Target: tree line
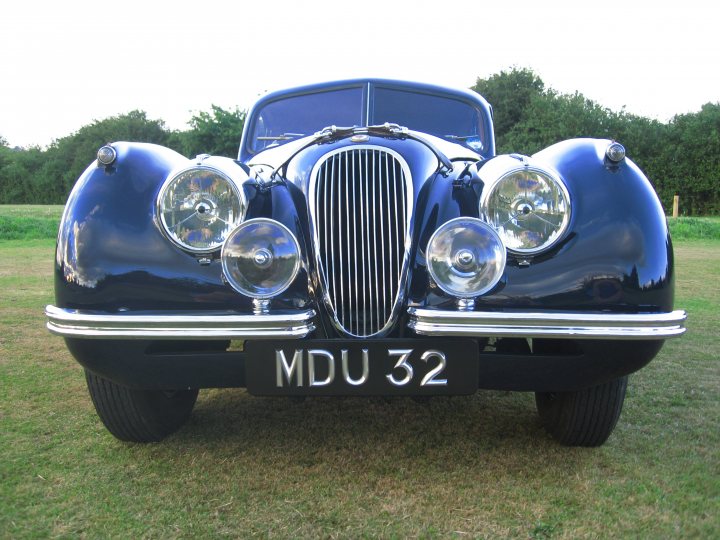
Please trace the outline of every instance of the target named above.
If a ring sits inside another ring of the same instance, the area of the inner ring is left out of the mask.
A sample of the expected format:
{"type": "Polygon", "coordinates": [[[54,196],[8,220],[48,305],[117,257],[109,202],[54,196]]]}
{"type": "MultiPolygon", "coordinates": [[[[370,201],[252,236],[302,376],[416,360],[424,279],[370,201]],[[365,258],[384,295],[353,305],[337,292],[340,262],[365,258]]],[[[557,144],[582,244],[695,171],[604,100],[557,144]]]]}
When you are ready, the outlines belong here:
{"type": "Polygon", "coordinates": [[[111,141],[132,141],[153,143],[169,147],[186,156],[193,156],[203,153],[236,157],[246,113],[238,109],[227,110],[213,105],[210,112],[200,112],[192,116],[187,131],[170,131],[162,120],[149,119],[144,111],[135,110],[128,113],[94,122],[81,128],[75,133],[56,140],[45,149],[34,147],[25,149],[9,148],[4,140],[0,137],[0,204],[64,204],[75,182],[95,156],[99,147],[111,141]]]}
{"type": "MultiPolygon", "coordinates": [[[[627,149],[628,155],[647,173],[667,211],[672,207],[673,195],[681,196],[681,213],[688,215],[720,215],[720,103],[706,103],[699,112],[680,115],[665,123],[619,111],[612,111],[578,93],[562,94],[550,88],[532,70],[516,68],[493,75],[486,79],[478,78],[472,89],[484,96],[493,106],[498,153],[516,153],[531,154],[558,141],[576,137],[593,137],[619,140],[627,149]]],[[[109,141],[123,140],[149,142],[167,146],[189,157],[202,153],[236,156],[246,114],[238,108],[229,110],[213,105],[210,111],[193,114],[188,124],[189,129],[180,131],[168,129],[162,120],[148,118],[144,111],[135,111],[94,122],[65,137],[56,140],[46,148],[11,148],[0,136],[0,204],[63,204],[76,180],[94,157],[98,148],[109,141]]]]}
{"type": "Polygon", "coordinates": [[[617,140],[625,146],[629,157],[646,173],[658,194],[667,213],[671,210],[674,195],[680,195],[681,213],[687,215],[720,215],[720,103],[707,103],[696,113],[678,115],[666,123],[630,114],[624,111],[614,112],[585,97],[581,93],[563,94],[546,87],[541,79],[529,69],[514,69],[483,79],[478,79],[472,89],[484,96],[493,106],[498,153],[516,152],[530,155],[556,142],[575,137],[591,137],[617,140]]]}

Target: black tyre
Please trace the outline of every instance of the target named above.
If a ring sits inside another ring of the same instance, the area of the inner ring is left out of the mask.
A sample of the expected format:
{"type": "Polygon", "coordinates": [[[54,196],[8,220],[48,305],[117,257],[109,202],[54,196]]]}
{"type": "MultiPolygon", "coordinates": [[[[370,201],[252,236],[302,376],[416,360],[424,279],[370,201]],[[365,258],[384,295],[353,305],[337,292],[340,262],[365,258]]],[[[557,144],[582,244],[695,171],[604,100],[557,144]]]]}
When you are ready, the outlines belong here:
{"type": "Polygon", "coordinates": [[[108,430],[118,439],[131,442],[157,442],[179,429],[189,418],[198,394],[198,389],[167,392],[159,390],[140,390],[127,388],[85,370],[88,389],[98,415],[108,430]]]}
{"type": "Polygon", "coordinates": [[[627,376],[606,383],[576,392],[536,393],[536,404],[540,417],[549,433],[561,444],[569,446],[596,447],[603,444],[609,437],[616,425],[622,409],[627,387],[627,376]]]}

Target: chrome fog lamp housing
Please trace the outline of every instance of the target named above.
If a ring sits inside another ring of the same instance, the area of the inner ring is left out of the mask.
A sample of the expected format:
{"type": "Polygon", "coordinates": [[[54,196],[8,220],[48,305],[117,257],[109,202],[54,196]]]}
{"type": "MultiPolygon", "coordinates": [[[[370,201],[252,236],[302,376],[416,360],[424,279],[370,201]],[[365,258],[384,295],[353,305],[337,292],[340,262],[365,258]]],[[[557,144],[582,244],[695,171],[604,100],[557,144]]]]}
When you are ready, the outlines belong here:
{"type": "Polygon", "coordinates": [[[300,251],[298,241],[289,229],[275,220],[264,218],[256,218],[244,222],[229,235],[222,249],[221,258],[224,275],[231,286],[240,293],[256,299],[266,299],[276,296],[286,290],[294,280],[300,268],[300,251]]]}
{"type": "Polygon", "coordinates": [[[545,167],[535,165],[527,158],[518,159],[512,156],[500,156],[490,162],[480,170],[480,176],[486,183],[480,202],[480,215],[495,228],[509,251],[524,255],[539,253],[551,247],[563,236],[569,224],[571,215],[571,201],[567,188],[557,173],[545,167]]]}
{"type": "Polygon", "coordinates": [[[506,264],[506,249],[496,231],[486,223],[477,218],[459,217],[446,222],[435,231],[428,242],[427,253],[428,271],[438,287],[448,294],[460,298],[473,298],[491,290],[501,278],[506,264]]]}
{"type": "Polygon", "coordinates": [[[197,165],[185,168],[170,174],[160,190],[157,205],[157,213],[160,224],[167,237],[181,248],[197,253],[208,253],[219,249],[229,234],[244,217],[246,205],[240,185],[246,178],[245,172],[226,158],[210,158],[197,165]]]}

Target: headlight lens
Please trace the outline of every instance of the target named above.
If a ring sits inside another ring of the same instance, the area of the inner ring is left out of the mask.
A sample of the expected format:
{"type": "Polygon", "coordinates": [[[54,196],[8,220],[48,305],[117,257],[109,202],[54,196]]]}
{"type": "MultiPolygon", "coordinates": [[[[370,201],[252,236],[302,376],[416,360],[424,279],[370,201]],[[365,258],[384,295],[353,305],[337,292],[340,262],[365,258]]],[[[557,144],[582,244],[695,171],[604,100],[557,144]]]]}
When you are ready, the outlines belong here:
{"type": "Polygon", "coordinates": [[[563,183],[550,172],[537,168],[527,166],[506,173],[490,184],[482,197],[480,213],[497,231],[505,244],[510,251],[525,254],[540,252],[550,247],[559,239],[567,227],[570,217],[570,202],[568,193],[563,183]]]}
{"type": "Polygon", "coordinates": [[[158,214],[163,227],[169,238],[181,247],[196,252],[208,252],[218,249],[230,232],[243,218],[245,207],[238,188],[228,176],[217,169],[205,166],[197,166],[179,172],[168,179],[160,191],[158,202],[158,214]]]}
{"type": "Polygon", "coordinates": [[[300,263],[300,252],[298,242],[290,230],[280,223],[270,219],[258,218],[246,221],[232,232],[223,246],[221,259],[224,273],[231,286],[239,292],[248,296],[259,299],[266,299],[277,295],[289,287],[299,271],[300,263]]]}
{"type": "Polygon", "coordinates": [[[449,221],[437,229],[430,239],[427,250],[427,261],[430,274],[439,287],[447,293],[460,298],[471,298],[482,294],[492,289],[500,279],[504,270],[506,261],[506,249],[498,235],[489,225],[476,218],[459,217],[449,221]]]}

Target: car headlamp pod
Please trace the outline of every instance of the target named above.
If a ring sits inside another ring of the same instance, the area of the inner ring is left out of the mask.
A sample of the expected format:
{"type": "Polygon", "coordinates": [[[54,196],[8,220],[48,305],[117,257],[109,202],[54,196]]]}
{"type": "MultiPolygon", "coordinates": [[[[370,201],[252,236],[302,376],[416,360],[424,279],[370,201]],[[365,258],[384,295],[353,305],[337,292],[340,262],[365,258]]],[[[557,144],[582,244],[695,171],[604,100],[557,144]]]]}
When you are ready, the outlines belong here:
{"type": "Polygon", "coordinates": [[[499,236],[491,226],[477,218],[460,217],[451,220],[439,227],[430,238],[426,252],[428,269],[433,280],[444,292],[459,298],[471,298],[484,294],[493,288],[501,278],[506,264],[506,249],[499,236]]]}
{"type": "Polygon", "coordinates": [[[245,174],[242,170],[226,172],[219,168],[202,163],[173,172],[167,179],[161,188],[158,196],[157,209],[158,219],[167,237],[182,248],[197,253],[206,253],[219,249],[230,232],[243,218],[246,206],[240,186],[245,174]],[[236,176],[242,173],[243,178],[233,180],[232,173],[236,176]]]}
{"type": "Polygon", "coordinates": [[[275,220],[264,218],[257,218],[246,221],[232,231],[223,245],[221,257],[223,272],[230,285],[237,291],[247,296],[258,299],[272,298],[287,289],[296,277],[300,267],[300,251],[298,241],[289,229],[275,220]]]}
{"type": "Polygon", "coordinates": [[[486,184],[480,203],[480,215],[495,228],[509,251],[520,254],[533,254],[546,250],[558,241],[567,229],[570,220],[571,210],[570,196],[566,187],[557,174],[547,168],[535,166],[528,161],[519,162],[516,158],[509,156],[500,156],[494,166],[481,168],[481,177],[486,184]]]}

